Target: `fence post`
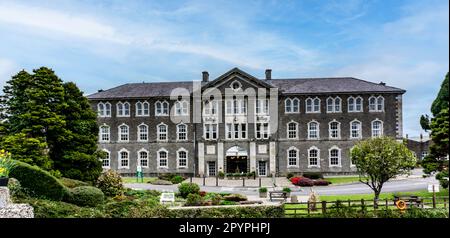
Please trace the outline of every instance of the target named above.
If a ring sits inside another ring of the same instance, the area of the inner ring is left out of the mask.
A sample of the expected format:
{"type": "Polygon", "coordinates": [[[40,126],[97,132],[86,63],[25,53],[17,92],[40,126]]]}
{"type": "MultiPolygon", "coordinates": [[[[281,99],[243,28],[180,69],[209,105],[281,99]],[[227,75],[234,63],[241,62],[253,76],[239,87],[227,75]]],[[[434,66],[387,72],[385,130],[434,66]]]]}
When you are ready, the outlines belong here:
{"type": "Polygon", "coordinates": [[[261,187],[261,177],[259,177],[259,187],[261,187]]]}
{"type": "Polygon", "coordinates": [[[310,203],[308,199],[307,203],[307,207],[308,215],[310,215],[310,203]]]}
{"type": "Polygon", "coordinates": [[[216,188],[218,185],[218,177],[216,175],[216,188]]]}
{"type": "Polygon", "coordinates": [[[361,210],[364,211],[365,210],[365,206],[364,199],[361,199],[361,210]]]}
{"type": "Polygon", "coordinates": [[[351,201],[352,200],[348,199],[348,207],[351,207],[351,201]]]}
{"type": "Polygon", "coordinates": [[[326,201],[322,201],[322,214],[325,215],[326,213],[327,202],[326,201]]]}
{"type": "Polygon", "coordinates": [[[444,198],[444,208],[447,208],[447,200],[448,199],[444,198]]]}
{"type": "Polygon", "coordinates": [[[388,210],[388,199],[386,197],[385,202],[386,210],[388,210]]]}
{"type": "Polygon", "coordinates": [[[432,186],[433,190],[433,199],[432,200],[433,204],[433,208],[436,208],[436,196],[435,189],[435,185],[432,185],[433,187],[432,186]]]}

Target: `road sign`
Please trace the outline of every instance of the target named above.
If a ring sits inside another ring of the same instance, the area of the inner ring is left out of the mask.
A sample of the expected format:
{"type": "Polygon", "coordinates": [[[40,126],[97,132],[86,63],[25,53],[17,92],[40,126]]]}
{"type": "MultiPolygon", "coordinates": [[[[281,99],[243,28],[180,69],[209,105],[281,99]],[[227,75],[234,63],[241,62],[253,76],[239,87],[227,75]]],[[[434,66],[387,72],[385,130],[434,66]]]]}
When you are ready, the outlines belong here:
{"type": "Polygon", "coordinates": [[[137,172],[142,172],[142,166],[137,166],[137,172]]]}
{"type": "Polygon", "coordinates": [[[432,193],[433,192],[439,192],[439,185],[435,184],[428,184],[428,192],[432,193]],[[434,186],[434,191],[433,189],[434,186]]]}

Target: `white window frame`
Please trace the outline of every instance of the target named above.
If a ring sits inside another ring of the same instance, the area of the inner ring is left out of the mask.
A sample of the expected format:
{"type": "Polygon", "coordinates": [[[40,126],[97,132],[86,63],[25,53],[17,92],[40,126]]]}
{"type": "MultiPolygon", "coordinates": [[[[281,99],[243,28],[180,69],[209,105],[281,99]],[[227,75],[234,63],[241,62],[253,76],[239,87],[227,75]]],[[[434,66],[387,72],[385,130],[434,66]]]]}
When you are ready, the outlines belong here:
{"type": "Polygon", "coordinates": [[[342,112],[342,99],[338,96],[334,97],[328,97],[326,101],[326,109],[327,113],[338,113],[342,112]],[[339,110],[336,110],[336,106],[338,105],[339,106],[339,110]],[[336,100],[339,99],[339,103],[336,103],[336,100]],[[331,100],[331,104],[330,105],[329,100],[331,100]],[[329,110],[329,108],[330,106],[332,110],[329,110]]]}
{"type": "Polygon", "coordinates": [[[149,102],[145,101],[144,102],[138,101],[135,106],[136,107],[136,111],[135,113],[136,117],[142,117],[149,116],[150,112],[149,102]],[[141,108],[141,110],[139,110],[139,105],[141,108]]]}
{"type": "Polygon", "coordinates": [[[166,124],[161,122],[161,123],[156,126],[157,134],[157,141],[163,142],[167,142],[168,140],[168,134],[169,136],[168,132],[169,128],[166,124]],[[160,130],[160,126],[165,126],[165,130],[166,130],[163,134],[160,130]],[[160,139],[161,134],[162,135],[165,134],[165,139],[160,139]]]}
{"type": "Polygon", "coordinates": [[[180,123],[176,125],[177,139],[177,141],[187,141],[188,139],[188,126],[184,123],[180,123]],[[185,132],[181,132],[180,131],[180,126],[184,126],[185,128],[185,132]],[[181,133],[184,133],[185,135],[185,139],[180,139],[180,137],[181,133]]]}
{"type": "Polygon", "coordinates": [[[123,123],[122,124],[118,126],[118,141],[121,142],[129,142],[130,140],[130,128],[127,124],[123,123]],[[127,140],[122,140],[122,136],[123,132],[122,134],[121,127],[124,126],[127,128],[127,132],[126,134],[127,136],[127,140]]]}
{"type": "Polygon", "coordinates": [[[146,123],[140,123],[142,124],[138,125],[137,130],[137,141],[144,142],[149,141],[149,129],[148,125],[144,124],[146,123]],[[147,139],[141,139],[142,132],[141,131],[141,126],[144,126],[146,129],[146,135],[147,139]]]}
{"type": "Polygon", "coordinates": [[[270,136],[270,123],[268,122],[257,122],[259,123],[254,123],[255,127],[255,139],[261,140],[268,139],[270,136]],[[258,129],[257,131],[258,125],[260,125],[260,129],[261,129],[259,134],[261,135],[258,138],[258,129]],[[264,124],[267,124],[267,130],[264,129],[264,124]],[[266,135],[268,136],[265,136],[266,135]]]}
{"type": "Polygon", "coordinates": [[[160,148],[157,152],[157,168],[160,169],[168,169],[169,167],[169,152],[164,148],[160,148]],[[166,158],[164,158],[166,161],[166,166],[160,166],[161,157],[160,156],[160,152],[165,152],[166,154],[166,158]]]}
{"type": "Polygon", "coordinates": [[[380,137],[383,136],[383,121],[382,121],[377,118],[378,119],[373,120],[371,123],[371,134],[372,138],[376,137],[380,137]],[[374,133],[374,123],[376,122],[380,122],[380,129],[379,127],[380,132],[378,136],[375,136],[374,133]]]}
{"type": "Polygon", "coordinates": [[[286,138],[289,139],[298,139],[299,123],[292,120],[286,124],[286,138]],[[294,137],[290,137],[290,132],[292,132],[289,127],[290,124],[295,124],[295,135],[294,137]]]}
{"type": "Polygon", "coordinates": [[[247,139],[248,135],[248,124],[246,123],[225,123],[225,139],[228,140],[234,140],[247,139]],[[245,130],[242,129],[243,124],[245,126],[245,130]],[[238,128],[236,132],[236,129],[236,124],[238,128]],[[245,136],[242,136],[243,133],[245,133],[245,136]],[[236,133],[237,133],[238,136],[236,138],[236,133]],[[231,135],[231,137],[228,136],[231,135]]]}
{"type": "Polygon", "coordinates": [[[374,96],[370,96],[368,100],[369,108],[369,112],[376,112],[377,110],[377,98],[374,96]],[[373,100],[373,104],[372,102],[373,100]]]}
{"type": "Polygon", "coordinates": [[[118,169],[129,169],[130,167],[130,153],[127,149],[123,148],[122,149],[118,151],[118,169]],[[126,160],[128,161],[127,166],[122,166],[122,159],[123,161],[121,154],[122,152],[126,152],[127,154],[127,158],[126,160]]]}
{"type": "Polygon", "coordinates": [[[104,102],[99,102],[97,105],[97,116],[100,117],[111,117],[111,104],[109,102],[103,103],[104,102]],[[101,111],[100,106],[104,107],[103,108],[101,111]]]}
{"type": "Polygon", "coordinates": [[[117,112],[117,117],[130,117],[131,111],[131,106],[129,102],[123,102],[119,101],[116,106],[117,112]],[[128,112],[127,114],[125,108],[126,104],[128,107],[128,112]],[[120,113],[121,112],[123,113],[120,113]]]}
{"type": "Polygon", "coordinates": [[[175,115],[178,116],[188,116],[189,114],[189,102],[186,100],[178,100],[180,101],[176,101],[174,107],[175,105],[175,115]]]}
{"type": "Polygon", "coordinates": [[[348,112],[363,112],[364,110],[364,101],[362,97],[360,96],[354,97],[352,96],[347,99],[348,108],[347,106],[348,112]],[[357,100],[360,99],[361,101],[361,106],[360,110],[357,110],[357,100]],[[350,110],[350,105],[351,107],[350,100],[351,99],[353,99],[353,110],[350,110]]]}
{"type": "Polygon", "coordinates": [[[385,101],[384,97],[382,97],[381,95],[377,97],[376,100],[376,111],[379,112],[384,112],[384,107],[385,101]],[[379,101],[381,98],[381,103],[379,103],[379,101]],[[379,106],[381,106],[381,109],[379,109],[379,106]]]}
{"type": "Polygon", "coordinates": [[[321,99],[317,97],[311,98],[312,97],[308,97],[305,101],[305,112],[308,113],[320,113],[321,111],[321,99]],[[312,103],[311,104],[311,110],[308,110],[308,102],[312,103]],[[318,100],[318,105],[316,105],[316,100],[318,100]],[[318,110],[315,110],[316,106],[318,106],[318,110]]]}
{"type": "Polygon", "coordinates": [[[255,104],[255,115],[269,115],[270,109],[270,104],[269,99],[256,99],[255,104]]]}
{"type": "Polygon", "coordinates": [[[170,110],[169,111],[169,106],[170,106],[168,102],[164,100],[165,101],[159,101],[159,100],[155,102],[155,116],[169,116],[170,110]],[[158,112],[158,108],[160,108],[161,112],[158,112]]]}
{"type": "Polygon", "coordinates": [[[178,149],[176,153],[177,157],[176,161],[177,165],[178,170],[179,169],[183,169],[188,168],[188,158],[189,158],[188,154],[188,150],[184,149],[185,148],[182,148],[178,149]],[[185,152],[186,154],[186,159],[185,157],[186,163],[186,165],[185,166],[181,166],[180,163],[180,159],[181,159],[179,155],[180,152],[185,152]]]}
{"type": "Polygon", "coordinates": [[[219,137],[219,131],[218,124],[216,123],[204,123],[203,126],[203,135],[205,140],[217,140],[219,137]],[[216,136],[217,137],[213,138],[214,132],[213,128],[217,129],[216,130],[216,136]],[[206,131],[208,130],[206,129],[209,125],[210,130],[206,131]],[[210,136],[211,137],[207,138],[206,134],[207,136],[208,133],[210,136]]]}
{"type": "Polygon", "coordinates": [[[320,168],[320,149],[319,149],[315,146],[313,146],[308,149],[307,159],[308,157],[308,168],[320,168]],[[311,158],[310,154],[311,150],[316,150],[317,152],[317,165],[311,165],[311,158]]]}
{"type": "Polygon", "coordinates": [[[285,99],[285,114],[290,114],[299,113],[300,111],[300,100],[297,98],[289,98],[285,99]],[[288,103],[289,101],[290,105],[288,107],[288,103]],[[295,104],[297,105],[295,108],[295,104]],[[296,111],[295,109],[296,107],[296,111]]]}
{"type": "Polygon", "coordinates": [[[211,116],[219,114],[218,113],[218,101],[216,100],[212,100],[208,101],[205,101],[203,104],[203,115],[207,116],[211,116]]]}
{"type": "Polygon", "coordinates": [[[335,119],[334,119],[328,123],[329,127],[328,126],[329,138],[330,140],[334,140],[341,139],[341,123],[335,119]],[[332,123],[337,123],[337,137],[332,137],[332,131],[331,127],[332,123]]]}
{"type": "Polygon", "coordinates": [[[99,142],[103,143],[107,143],[111,141],[111,129],[109,125],[108,127],[108,125],[104,123],[104,124],[99,127],[99,142]],[[104,133],[102,132],[102,128],[105,128],[105,126],[108,130],[107,136],[108,138],[107,140],[103,140],[103,135],[104,133]]]}
{"type": "Polygon", "coordinates": [[[362,137],[362,125],[361,121],[360,121],[356,119],[355,119],[350,122],[350,136],[349,134],[350,139],[361,139],[362,137]],[[352,125],[354,122],[358,122],[359,124],[358,133],[358,137],[353,137],[353,132],[352,134],[353,130],[352,125]]]}
{"type": "Polygon", "coordinates": [[[104,151],[106,154],[107,152],[107,158],[102,159],[102,168],[105,169],[110,169],[111,167],[111,152],[109,150],[105,149],[101,150],[104,151]],[[104,166],[104,161],[108,161],[108,166],[104,166]]]}
{"type": "Polygon", "coordinates": [[[149,161],[150,163],[149,156],[149,151],[143,148],[142,148],[138,151],[137,152],[137,163],[138,161],[137,165],[142,167],[145,168],[149,168],[149,161]],[[141,152],[145,152],[147,155],[146,159],[145,160],[147,161],[147,165],[146,166],[142,166],[142,162],[140,162],[144,159],[141,158],[141,152]]]}
{"type": "Polygon", "coordinates": [[[333,146],[329,149],[329,159],[328,157],[329,163],[329,167],[342,167],[342,165],[341,160],[342,162],[341,153],[341,149],[335,145],[333,146]],[[337,158],[338,160],[338,164],[336,165],[332,165],[331,160],[332,159],[331,152],[332,150],[336,150],[338,151],[337,158]]]}
{"type": "Polygon", "coordinates": [[[307,123],[307,136],[308,140],[319,140],[320,138],[320,124],[319,122],[315,120],[311,120],[311,121],[307,123]],[[311,129],[310,127],[311,123],[316,123],[317,125],[316,133],[317,137],[316,138],[312,138],[311,135],[311,129]]]}
{"type": "Polygon", "coordinates": [[[287,162],[287,168],[298,168],[299,166],[299,149],[295,148],[297,147],[292,146],[288,148],[286,152],[287,162]],[[290,165],[290,159],[294,157],[291,157],[289,153],[289,152],[293,150],[296,151],[295,161],[295,165],[290,165]]]}

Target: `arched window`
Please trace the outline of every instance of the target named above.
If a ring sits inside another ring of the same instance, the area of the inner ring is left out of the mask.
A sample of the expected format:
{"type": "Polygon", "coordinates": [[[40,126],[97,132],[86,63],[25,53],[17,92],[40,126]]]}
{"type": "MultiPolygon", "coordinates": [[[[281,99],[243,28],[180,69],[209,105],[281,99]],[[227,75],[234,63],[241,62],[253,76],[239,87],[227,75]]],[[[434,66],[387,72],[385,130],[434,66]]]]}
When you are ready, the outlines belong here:
{"type": "Polygon", "coordinates": [[[378,96],[377,99],[377,111],[382,112],[380,111],[384,111],[384,98],[382,96],[378,96]]]}
{"type": "Polygon", "coordinates": [[[105,124],[104,123],[101,127],[100,125],[99,132],[100,133],[99,138],[100,142],[109,142],[110,140],[110,127],[105,124]]]}
{"type": "Polygon", "coordinates": [[[101,102],[97,104],[97,112],[99,117],[104,117],[105,115],[105,107],[104,103],[101,102]]]}
{"type": "Polygon", "coordinates": [[[361,122],[357,120],[352,120],[354,121],[350,122],[350,138],[353,139],[360,139],[362,137],[361,128],[361,122]]]}
{"type": "Polygon", "coordinates": [[[106,157],[102,159],[102,168],[107,169],[111,168],[110,167],[110,151],[109,151],[105,149],[102,150],[104,151],[106,156],[104,156],[106,157]]]}
{"type": "Polygon", "coordinates": [[[308,139],[318,139],[319,137],[319,123],[315,121],[312,121],[308,123],[308,139]]]}
{"type": "Polygon", "coordinates": [[[136,105],[136,116],[148,116],[149,114],[149,103],[145,101],[146,102],[137,102],[136,105]]]}
{"type": "Polygon", "coordinates": [[[377,119],[377,120],[372,121],[372,137],[379,137],[383,135],[383,125],[382,121],[381,121],[377,119]]]}
{"type": "Polygon", "coordinates": [[[130,114],[130,104],[127,102],[124,103],[120,102],[118,103],[117,104],[117,116],[120,117],[128,117],[130,114]]]}
{"type": "Polygon", "coordinates": [[[182,101],[176,101],[175,104],[175,115],[188,115],[188,102],[184,100],[182,101]]]}
{"type": "Polygon", "coordinates": [[[338,97],[337,96],[334,100],[334,112],[341,112],[341,99],[338,97]]]}
{"type": "Polygon", "coordinates": [[[341,165],[341,151],[338,147],[334,146],[329,150],[329,165],[330,167],[335,166],[340,167],[341,165]]]}
{"type": "Polygon", "coordinates": [[[341,112],[341,99],[338,97],[334,98],[330,97],[327,100],[327,112],[330,113],[334,113],[341,112]]]}
{"type": "Polygon", "coordinates": [[[369,111],[371,111],[372,112],[377,110],[376,107],[377,109],[376,104],[376,98],[373,96],[372,95],[369,99],[369,111]]]}
{"type": "Polygon", "coordinates": [[[306,112],[309,113],[316,113],[320,112],[320,99],[316,97],[317,98],[311,99],[313,98],[307,98],[305,102],[306,102],[306,112]]]}
{"type": "Polygon", "coordinates": [[[349,97],[348,100],[348,112],[354,112],[355,110],[355,99],[353,97],[349,97]]]}
{"type": "Polygon", "coordinates": [[[125,124],[123,124],[119,126],[119,141],[125,142],[129,141],[129,127],[125,124]]]}
{"type": "Polygon", "coordinates": [[[335,120],[333,120],[333,121],[329,123],[329,138],[332,139],[339,139],[340,137],[340,123],[335,120]]]}
{"type": "Polygon", "coordinates": [[[158,116],[165,116],[169,114],[169,103],[166,101],[162,101],[164,102],[157,101],[155,104],[155,115],[158,116]]]}
{"type": "Polygon", "coordinates": [[[285,113],[298,113],[299,111],[299,104],[300,102],[298,98],[294,98],[294,99],[287,98],[285,101],[285,113]]]}
{"type": "Polygon", "coordinates": [[[129,169],[129,151],[128,151],[125,149],[121,149],[119,152],[119,164],[118,168],[121,169],[129,169]]]}
{"type": "Polygon", "coordinates": [[[292,121],[287,124],[287,137],[290,139],[296,139],[298,136],[298,123],[292,121]]]}
{"type": "Polygon", "coordinates": [[[144,124],[142,124],[138,126],[138,140],[141,141],[148,141],[148,126],[144,124]]]}
{"type": "Polygon", "coordinates": [[[330,98],[327,99],[327,112],[334,112],[334,99],[330,97],[330,98]]]}
{"type": "Polygon", "coordinates": [[[180,168],[187,168],[188,162],[188,152],[184,148],[177,150],[177,167],[180,168]]]}
{"type": "Polygon", "coordinates": [[[166,125],[162,123],[157,126],[157,137],[158,141],[165,141],[168,139],[167,132],[168,134],[168,129],[167,125],[166,125]]]}
{"type": "Polygon", "coordinates": [[[184,124],[178,124],[177,127],[177,140],[178,140],[182,141],[187,140],[187,126],[184,124]]]}
{"type": "Polygon", "coordinates": [[[355,100],[355,111],[358,112],[362,112],[363,110],[362,111],[363,105],[363,99],[361,97],[357,97],[355,100]]]}
{"type": "Polygon", "coordinates": [[[148,168],[149,166],[149,160],[148,151],[144,149],[142,149],[138,151],[138,165],[140,165],[142,167],[148,168]]]}
{"type": "Polygon", "coordinates": [[[292,103],[291,98],[290,100],[289,98],[285,100],[285,113],[292,113],[292,103]]]}
{"type": "Polygon", "coordinates": [[[163,149],[161,149],[157,152],[157,156],[158,168],[168,168],[168,154],[167,150],[163,149]]]}
{"type": "Polygon", "coordinates": [[[299,165],[298,161],[299,157],[299,153],[298,149],[294,147],[290,147],[287,151],[287,167],[298,167],[299,165]]]}
{"type": "Polygon", "coordinates": [[[355,98],[353,97],[349,97],[348,100],[348,112],[362,112],[363,106],[363,99],[359,96],[355,98]]]}
{"type": "Polygon", "coordinates": [[[308,151],[308,167],[320,167],[319,159],[320,155],[320,152],[318,148],[313,146],[308,151]]]}

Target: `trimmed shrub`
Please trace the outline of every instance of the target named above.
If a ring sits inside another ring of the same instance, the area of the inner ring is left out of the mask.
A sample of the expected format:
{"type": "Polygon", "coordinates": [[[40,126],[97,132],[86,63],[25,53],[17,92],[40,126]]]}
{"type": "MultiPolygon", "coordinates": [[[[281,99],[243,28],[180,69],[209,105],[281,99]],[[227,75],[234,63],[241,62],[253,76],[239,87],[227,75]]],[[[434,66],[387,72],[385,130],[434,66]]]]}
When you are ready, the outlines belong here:
{"type": "Polygon", "coordinates": [[[96,187],[100,189],[106,196],[113,196],[120,195],[123,193],[124,189],[121,176],[116,172],[112,170],[107,170],[100,175],[96,183],[96,187]]]}
{"type": "Polygon", "coordinates": [[[181,176],[177,175],[173,177],[169,180],[174,184],[178,184],[184,181],[186,179],[181,176]]]}
{"type": "Polygon", "coordinates": [[[302,176],[306,178],[313,179],[323,179],[323,175],[321,173],[307,172],[305,174],[304,172],[302,176]]]}
{"type": "Polygon", "coordinates": [[[14,178],[10,178],[7,186],[9,187],[11,197],[15,202],[15,199],[22,199],[27,197],[27,193],[25,189],[23,188],[18,180],[14,178]]]}
{"type": "Polygon", "coordinates": [[[227,195],[222,198],[226,201],[232,201],[236,202],[243,201],[247,201],[247,197],[245,195],[237,194],[229,194],[231,195],[227,195]]]}
{"type": "Polygon", "coordinates": [[[167,215],[171,218],[284,218],[284,210],[283,206],[267,206],[249,207],[245,207],[237,206],[235,207],[212,207],[200,209],[194,209],[196,208],[188,209],[172,209],[168,211],[167,215]]]}
{"type": "Polygon", "coordinates": [[[269,190],[265,187],[261,187],[260,189],[259,187],[259,192],[264,193],[268,191],[269,190]]]}
{"type": "Polygon", "coordinates": [[[185,206],[198,206],[202,205],[203,199],[199,194],[191,194],[193,193],[189,194],[188,193],[186,201],[185,206]]]}
{"type": "Polygon", "coordinates": [[[28,164],[21,162],[17,161],[17,166],[12,169],[9,175],[10,177],[15,178],[20,182],[22,188],[24,188],[27,192],[27,194],[33,197],[38,197],[58,201],[62,200],[64,196],[68,193],[68,189],[56,178],[48,172],[43,170],[36,166],[32,166],[28,164]]]}
{"type": "Polygon", "coordinates": [[[147,182],[154,185],[170,185],[174,184],[170,181],[159,179],[156,180],[147,182]]]}
{"type": "Polygon", "coordinates": [[[62,184],[69,188],[73,188],[83,186],[89,186],[89,184],[85,182],[73,179],[62,177],[64,178],[59,179],[62,184]]]}
{"type": "Polygon", "coordinates": [[[26,203],[31,205],[34,209],[34,214],[35,218],[103,218],[107,216],[102,211],[96,208],[84,207],[80,207],[76,205],[64,202],[58,201],[53,201],[42,199],[28,198],[30,199],[21,200],[20,203],[26,203]]]}
{"type": "Polygon", "coordinates": [[[293,176],[294,178],[294,174],[292,173],[288,173],[286,177],[288,177],[286,178],[290,180],[293,176]]]}
{"type": "Polygon", "coordinates": [[[70,190],[70,194],[71,194],[68,198],[68,202],[81,206],[88,206],[93,207],[103,203],[104,199],[104,195],[102,191],[99,189],[95,187],[89,186],[79,186],[81,187],[77,187],[70,190]]]}
{"type": "Polygon", "coordinates": [[[292,177],[291,180],[292,184],[299,186],[305,187],[309,187],[314,186],[314,184],[313,180],[310,179],[305,177],[292,177]]]}
{"type": "Polygon", "coordinates": [[[440,185],[443,187],[441,188],[447,189],[449,186],[449,180],[443,179],[441,180],[440,181],[440,185]]]}
{"type": "Polygon", "coordinates": [[[292,190],[288,187],[284,187],[282,190],[283,192],[290,193],[292,190]]]}
{"type": "Polygon", "coordinates": [[[216,194],[213,194],[210,196],[211,198],[212,205],[219,205],[222,198],[220,195],[216,194]]]}
{"type": "Polygon", "coordinates": [[[186,198],[190,194],[198,194],[200,190],[200,188],[197,184],[193,183],[181,183],[178,187],[179,192],[181,197],[186,198]]]}
{"type": "Polygon", "coordinates": [[[331,184],[331,182],[321,179],[317,179],[319,180],[314,180],[313,183],[314,186],[329,186],[327,185],[331,184]]]}

